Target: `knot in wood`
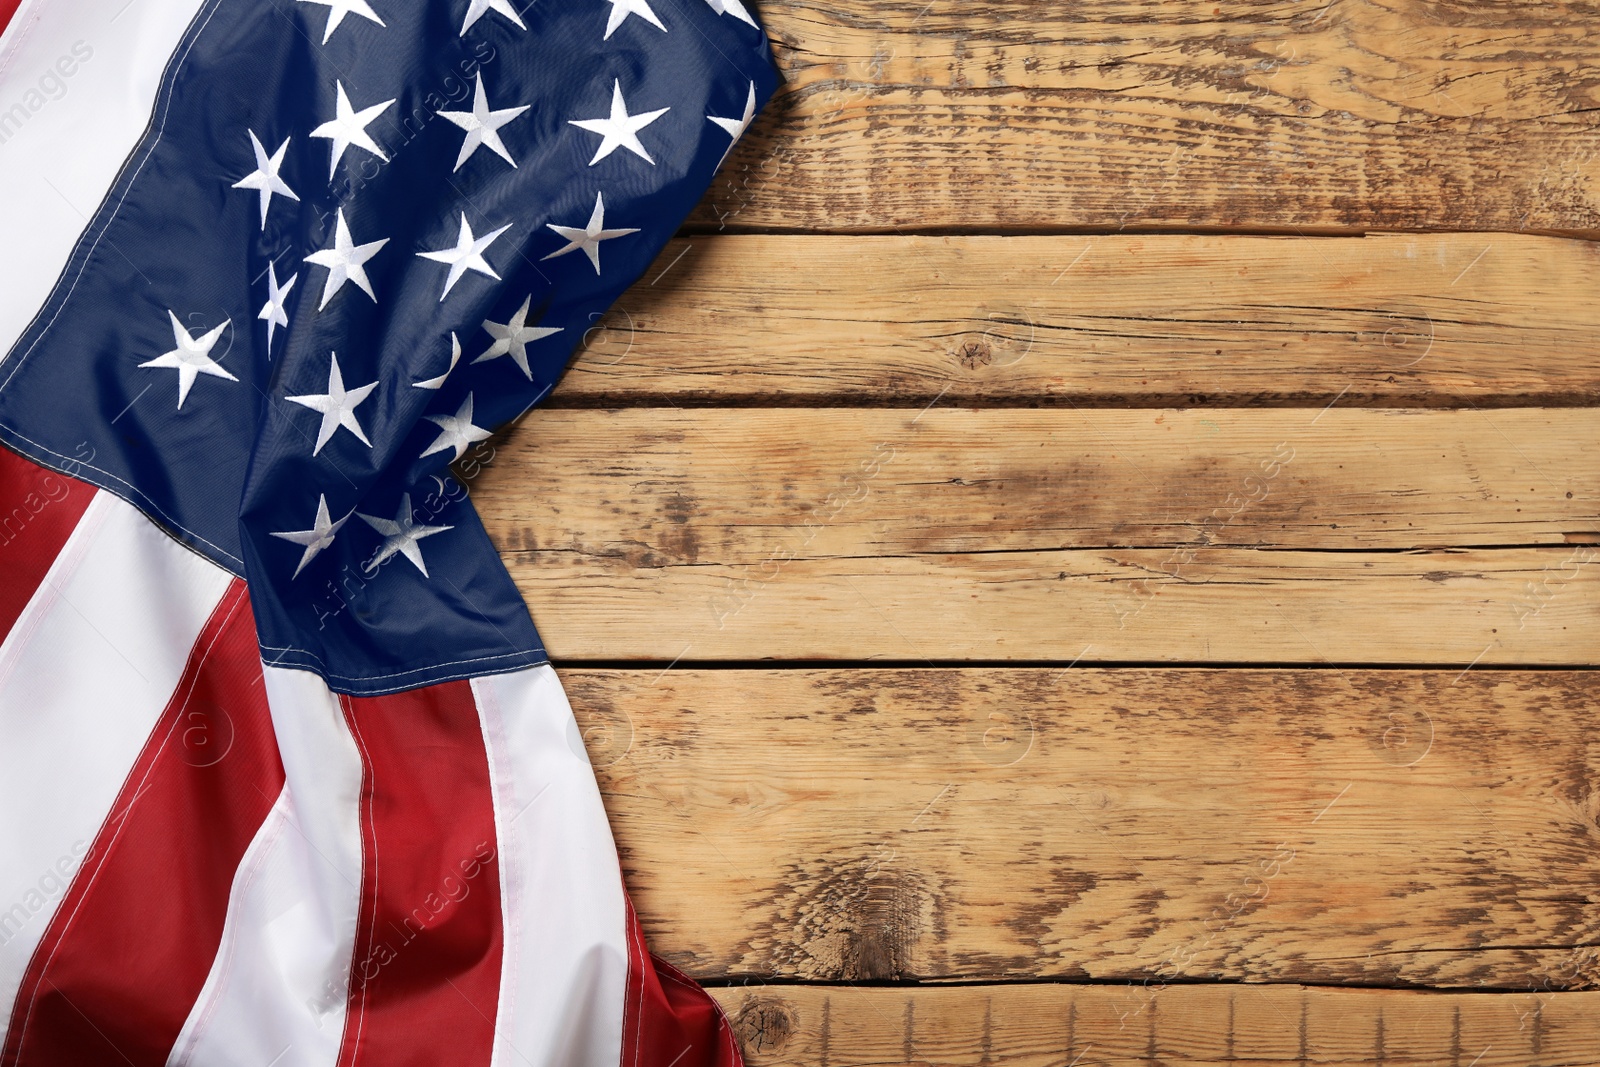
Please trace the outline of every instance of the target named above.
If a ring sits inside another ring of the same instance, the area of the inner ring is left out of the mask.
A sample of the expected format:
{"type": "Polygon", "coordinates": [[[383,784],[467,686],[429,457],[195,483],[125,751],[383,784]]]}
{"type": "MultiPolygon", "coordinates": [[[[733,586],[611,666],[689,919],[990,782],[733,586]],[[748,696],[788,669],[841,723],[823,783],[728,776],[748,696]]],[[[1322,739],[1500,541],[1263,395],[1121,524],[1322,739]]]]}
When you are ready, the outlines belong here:
{"type": "Polygon", "coordinates": [[[733,1020],[733,1026],[743,1048],[754,1053],[774,1053],[782,1050],[798,1027],[798,1016],[792,1004],[780,998],[768,996],[753,996],[745,998],[733,1020]]]}
{"type": "Polygon", "coordinates": [[[981,366],[989,366],[993,361],[993,353],[990,345],[983,339],[967,341],[958,348],[956,354],[958,361],[965,369],[974,370],[981,366]]]}

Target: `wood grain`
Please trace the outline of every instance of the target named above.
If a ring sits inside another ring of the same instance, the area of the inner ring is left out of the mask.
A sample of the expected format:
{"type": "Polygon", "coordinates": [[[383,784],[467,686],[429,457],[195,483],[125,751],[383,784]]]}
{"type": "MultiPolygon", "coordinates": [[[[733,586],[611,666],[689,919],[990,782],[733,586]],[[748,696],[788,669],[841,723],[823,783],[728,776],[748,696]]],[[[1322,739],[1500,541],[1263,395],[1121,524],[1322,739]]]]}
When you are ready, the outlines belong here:
{"type": "Polygon", "coordinates": [[[1196,0],[1154,5],[1116,0],[1062,6],[1007,0],[981,5],[944,0],[886,0],[869,8],[839,0],[771,0],[759,6],[788,83],[730,161],[695,218],[701,226],[874,232],[898,228],[1030,229],[1047,228],[1217,227],[1344,232],[1377,229],[1531,230],[1586,235],[1600,232],[1600,137],[1590,115],[1600,100],[1600,44],[1591,3],[1423,3],[1419,0],[1247,0],[1222,6],[1196,0]]]}
{"type": "Polygon", "coordinates": [[[1593,410],[1339,411],[1321,412],[695,411],[542,412],[527,421],[473,482],[485,522],[534,611],[553,654],[566,659],[718,659],[1069,660],[1081,654],[1092,661],[1567,665],[1595,662],[1600,586],[1593,410]]]}
{"type": "Polygon", "coordinates": [[[1287,987],[1169,986],[1153,994],[1137,987],[1028,985],[964,989],[756,986],[712,990],[729,1015],[751,1067],[938,1067],[1003,1063],[1011,1067],[1144,1067],[1155,1064],[1234,1065],[1384,1064],[1388,1067],[1525,1067],[1556,1064],[1575,1067],[1600,1065],[1600,992],[1491,997],[1380,990],[1335,990],[1287,987]]]}
{"type": "Polygon", "coordinates": [[[601,784],[631,891],[653,949],[703,979],[836,981],[1030,979],[1290,982],[1520,990],[1594,987],[1600,980],[1600,749],[1592,724],[1600,683],[1596,672],[1455,672],[1074,669],[561,670],[601,784]]]}
{"type": "Polygon", "coordinates": [[[551,405],[731,403],[770,405],[975,403],[1135,405],[1254,404],[1437,406],[1593,403],[1600,394],[1600,315],[1590,294],[1600,290],[1600,254],[1590,242],[1501,234],[1453,234],[1314,239],[1227,236],[963,237],[712,236],[673,241],[639,283],[589,333],[551,405]]]}

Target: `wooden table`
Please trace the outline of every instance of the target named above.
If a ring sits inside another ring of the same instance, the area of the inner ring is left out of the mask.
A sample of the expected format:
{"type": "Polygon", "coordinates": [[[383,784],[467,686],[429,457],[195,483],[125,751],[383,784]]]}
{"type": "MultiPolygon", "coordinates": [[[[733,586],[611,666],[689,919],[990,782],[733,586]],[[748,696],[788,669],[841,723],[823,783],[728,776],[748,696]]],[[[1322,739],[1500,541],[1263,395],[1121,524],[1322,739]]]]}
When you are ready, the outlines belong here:
{"type": "Polygon", "coordinates": [[[603,787],[632,891],[654,950],[717,989],[753,1065],[1427,1064],[1478,1067],[1600,1063],[1600,862],[1600,651],[1600,108],[1600,9],[1591,3],[1247,2],[768,0],[761,11],[788,81],[681,237],[594,331],[559,391],[466,476],[570,688],[603,787]]]}

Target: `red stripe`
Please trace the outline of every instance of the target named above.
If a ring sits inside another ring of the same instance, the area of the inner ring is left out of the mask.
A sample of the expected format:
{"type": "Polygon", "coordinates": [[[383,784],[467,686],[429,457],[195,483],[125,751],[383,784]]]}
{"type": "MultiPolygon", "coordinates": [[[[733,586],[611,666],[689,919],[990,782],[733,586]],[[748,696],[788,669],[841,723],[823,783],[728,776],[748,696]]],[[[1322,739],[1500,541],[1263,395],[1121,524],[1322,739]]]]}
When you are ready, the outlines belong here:
{"type": "Polygon", "coordinates": [[[20,0],[0,0],[0,32],[3,32],[10,19],[14,14],[19,4],[20,0]]]}
{"type": "MultiPolygon", "coordinates": [[[[94,487],[36,465],[10,451],[0,448],[0,642],[7,636],[40,584],[96,492],[94,487]]],[[[0,0],[0,14],[10,16],[5,4],[13,0],[0,0]]]]}
{"type": "Polygon", "coordinates": [[[718,1004],[687,975],[646,951],[642,932],[630,899],[627,903],[629,974],[626,988],[621,1067],[743,1067],[742,1056],[718,1004]]]}
{"type": "Polygon", "coordinates": [[[364,763],[362,904],[350,982],[350,999],[338,1067],[420,1067],[489,1065],[492,1055],[502,953],[501,909],[492,799],[487,758],[471,685],[464,680],[376,698],[341,698],[364,763]]]}
{"type": "Polygon", "coordinates": [[[23,978],[0,1064],[57,1067],[95,1064],[161,1067],[202,988],[220,942],[233,876],[244,852],[282,790],[284,778],[269,717],[254,627],[243,581],[235,580],[198,637],[179,683],[35,953],[23,978]]]}

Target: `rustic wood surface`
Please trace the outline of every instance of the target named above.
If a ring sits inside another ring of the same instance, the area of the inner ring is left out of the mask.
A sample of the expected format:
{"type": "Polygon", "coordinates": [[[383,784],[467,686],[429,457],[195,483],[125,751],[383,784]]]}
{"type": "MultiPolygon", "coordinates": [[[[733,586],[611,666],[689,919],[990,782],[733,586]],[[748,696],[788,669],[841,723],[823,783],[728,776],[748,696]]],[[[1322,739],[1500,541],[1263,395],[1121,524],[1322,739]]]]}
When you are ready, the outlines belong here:
{"type": "Polygon", "coordinates": [[[1383,990],[1332,990],[1283,986],[1168,985],[1164,987],[1067,985],[900,989],[841,986],[749,986],[712,990],[729,1015],[752,1067],[916,1067],[999,1064],[1017,1067],[1101,1067],[1160,1064],[1297,1067],[1313,1064],[1381,1064],[1392,1067],[1526,1067],[1531,1064],[1591,1067],[1600,1063],[1600,993],[1530,993],[1492,997],[1383,990]]]}
{"type": "Polygon", "coordinates": [[[1600,252],[1600,8],[1589,2],[1350,0],[1068,4],[763,0],[758,6],[787,79],[677,241],[582,341],[576,364],[548,403],[460,467],[568,685],[651,947],[715,987],[753,1067],[1232,1064],[1600,1065],[1600,673],[1600,252]]]}
{"type": "Polygon", "coordinates": [[[1427,406],[1538,405],[1587,402],[1600,390],[1600,320],[1591,295],[1600,291],[1600,255],[1586,242],[1499,233],[1377,236],[1310,240],[1203,235],[992,237],[699,236],[673,241],[637,286],[586,335],[579,357],[550,400],[552,405],[733,403],[751,405],[986,403],[1080,405],[1262,404],[1427,406]]]}
{"type": "Polygon", "coordinates": [[[602,785],[637,906],[654,949],[692,973],[720,980],[844,981],[1057,979],[1286,982],[1520,990],[1600,985],[1600,745],[1592,728],[1600,681],[1591,672],[1071,669],[569,670],[563,673],[602,785]]]}
{"type": "Polygon", "coordinates": [[[830,231],[1197,227],[1300,233],[1371,230],[1529,230],[1591,236],[1600,233],[1600,139],[1592,115],[1600,100],[1600,39],[1591,2],[1424,3],[1419,0],[1250,0],[1222,5],[1205,0],[1153,3],[1107,0],[1073,5],[1001,0],[978,6],[958,0],[771,0],[760,7],[787,81],[695,217],[705,229],[778,228],[830,231]]]}

